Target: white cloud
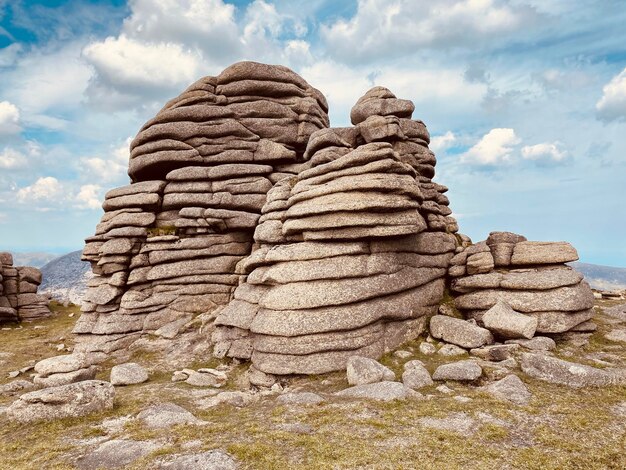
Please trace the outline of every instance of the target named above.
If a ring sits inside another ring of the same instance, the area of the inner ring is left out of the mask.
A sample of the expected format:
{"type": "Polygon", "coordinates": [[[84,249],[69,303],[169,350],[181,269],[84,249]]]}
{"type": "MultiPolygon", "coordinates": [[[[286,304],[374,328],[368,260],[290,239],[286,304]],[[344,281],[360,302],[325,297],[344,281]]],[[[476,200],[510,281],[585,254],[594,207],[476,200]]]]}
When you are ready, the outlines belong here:
{"type": "Polygon", "coordinates": [[[17,200],[24,203],[37,202],[56,202],[65,198],[66,195],[63,187],[59,181],[53,177],[40,177],[36,182],[29,186],[22,188],[17,191],[17,200]]]}
{"type": "Polygon", "coordinates": [[[495,128],[482,137],[481,140],[461,156],[461,162],[482,165],[496,165],[510,160],[514,146],[518,145],[521,141],[513,129],[507,128],[495,128]]]}
{"type": "Polygon", "coordinates": [[[138,93],[142,94],[159,93],[169,90],[184,87],[197,79],[199,74],[199,59],[197,55],[183,49],[182,45],[171,43],[145,44],[121,34],[118,38],[109,37],[105,41],[88,45],[83,51],[83,56],[95,69],[97,76],[89,85],[88,95],[94,96],[95,88],[104,90],[96,90],[106,98],[107,90],[122,90],[127,93],[138,93]]]}
{"type": "Polygon", "coordinates": [[[162,43],[175,43],[201,49],[207,57],[226,59],[232,56],[240,50],[239,32],[235,19],[235,7],[220,0],[133,0],[128,3],[132,13],[124,22],[122,33],[143,42],[155,44],[162,43]]]}
{"type": "Polygon", "coordinates": [[[563,147],[561,142],[557,141],[553,143],[542,143],[530,146],[524,146],[521,150],[522,157],[527,160],[560,162],[568,158],[569,154],[563,147]]]}
{"type": "Polygon", "coordinates": [[[80,169],[84,180],[111,183],[125,184],[128,180],[127,171],[130,154],[129,149],[131,138],[128,138],[122,145],[112,150],[111,154],[108,158],[94,157],[86,157],[80,159],[80,169]]]}
{"type": "Polygon", "coordinates": [[[431,140],[429,146],[432,151],[436,153],[444,150],[448,148],[453,145],[457,139],[453,132],[449,131],[442,135],[431,137],[431,140]]]}
{"type": "Polygon", "coordinates": [[[97,209],[102,205],[100,192],[102,188],[100,186],[91,184],[81,186],[79,191],[75,198],[76,201],[79,207],[91,209],[97,209]]]}
{"type": "Polygon", "coordinates": [[[596,105],[597,114],[600,119],[604,121],[626,121],[626,68],[611,80],[608,84],[603,87],[603,95],[596,105]]]}
{"type": "Polygon", "coordinates": [[[414,51],[418,48],[454,46],[469,47],[490,38],[497,38],[500,44],[504,36],[531,24],[537,16],[535,9],[517,2],[502,0],[442,0],[435,2],[428,0],[359,0],[356,14],[348,21],[341,19],[332,24],[322,26],[322,35],[329,48],[329,52],[338,56],[347,61],[353,61],[365,58],[371,59],[400,55],[414,51]]]}
{"type": "Polygon", "coordinates": [[[24,168],[28,165],[28,160],[24,154],[11,148],[5,148],[0,154],[0,169],[9,170],[13,170],[17,169],[24,168]]]}
{"type": "Polygon", "coordinates": [[[5,135],[16,134],[21,132],[20,121],[20,113],[18,107],[7,101],[0,101],[0,136],[5,135]]]}

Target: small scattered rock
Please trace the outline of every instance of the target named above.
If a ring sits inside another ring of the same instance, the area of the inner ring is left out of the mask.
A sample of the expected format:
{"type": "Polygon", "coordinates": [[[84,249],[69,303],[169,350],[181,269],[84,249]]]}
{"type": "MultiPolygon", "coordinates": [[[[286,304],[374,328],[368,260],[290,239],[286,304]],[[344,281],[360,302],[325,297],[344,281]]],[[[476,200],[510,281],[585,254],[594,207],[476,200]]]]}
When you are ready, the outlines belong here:
{"type": "Polygon", "coordinates": [[[423,387],[432,385],[434,383],[427,369],[422,364],[420,361],[409,361],[404,366],[404,371],[402,375],[402,381],[405,386],[412,389],[418,389],[423,387]]]}
{"type": "Polygon", "coordinates": [[[437,354],[448,357],[458,356],[467,354],[466,350],[460,347],[453,344],[444,344],[437,352],[437,354]]]}
{"type": "Polygon", "coordinates": [[[247,376],[250,384],[259,387],[270,388],[275,384],[277,379],[275,375],[265,373],[257,369],[251,365],[247,372],[247,376]]]}
{"type": "Polygon", "coordinates": [[[20,375],[20,371],[18,370],[16,371],[10,371],[7,376],[7,378],[12,379],[18,377],[20,375]]]}
{"type": "Polygon", "coordinates": [[[511,374],[498,381],[481,388],[482,390],[499,399],[509,401],[519,405],[527,405],[532,396],[528,389],[518,376],[511,374]]]}
{"type": "Polygon", "coordinates": [[[347,380],[350,385],[361,385],[374,383],[384,381],[391,381],[395,379],[395,375],[393,371],[371,358],[356,356],[354,356],[349,358],[347,365],[347,380]]]}
{"type": "Polygon", "coordinates": [[[422,342],[419,346],[419,350],[421,354],[427,355],[431,355],[435,353],[436,349],[434,345],[430,343],[426,342],[422,342]]]}
{"type": "Polygon", "coordinates": [[[191,413],[185,409],[173,403],[164,403],[153,405],[137,414],[137,419],[141,420],[148,428],[155,429],[168,428],[175,425],[184,424],[200,425],[206,423],[197,418],[191,413]]]}
{"type": "Polygon", "coordinates": [[[473,360],[464,360],[453,363],[441,365],[435,371],[432,377],[435,380],[471,381],[478,379],[482,374],[482,368],[473,360]]]}
{"type": "Polygon", "coordinates": [[[411,352],[403,350],[398,350],[393,353],[394,356],[399,358],[401,359],[405,359],[409,358],[413,355],[411,352]]]}
{"type": "Polygon", "coordinates": [[[224,383],[224,381],[215,375],[210,373],[203,373],[195,371],[188,371],[186,370],[182,372],[189,373],[188,378],[184,381],[188,384],[199,387],[213,387],[217,388],[221,387],[224,383]]]}
{"type": "Polygon", "coordinates": [[[454,390],[444,384],[437,386],[436,389],[438,392],[445,394],[450,394],[454,393],[454,390]]]}
{"type": "Polygon", "coordinates": [[[140,365],[136,363],[124,363],[126,364],[115,365],[111,370],[110,380],[113,385],[121,385],[119,386],[128,385],[139,384],[147,381],[149,377],[147,371],[140,365]]]}
{"type": "Polygon", "coordinates": [[[479,348],[471,349],[470,354],[484,360],[497,362],[504,361],[512,357],[513,353],[519,349],[521,345],[515,344],[506,344],[504,345],[492,345],[479,348]]]}
{"type": "Polygon", "coordinates": [[[189,378],[189,374],[186,373],[182,371],[175,371],[172,376],[171,381],[174,382],[178,382],[185,381],[189,378]]]}

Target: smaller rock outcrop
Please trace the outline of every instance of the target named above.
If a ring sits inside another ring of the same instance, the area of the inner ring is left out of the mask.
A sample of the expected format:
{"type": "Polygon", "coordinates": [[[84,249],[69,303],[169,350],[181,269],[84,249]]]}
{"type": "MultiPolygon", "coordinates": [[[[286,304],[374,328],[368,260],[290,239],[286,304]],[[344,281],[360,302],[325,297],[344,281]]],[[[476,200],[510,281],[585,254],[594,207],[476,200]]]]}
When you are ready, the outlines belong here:
{"type": "Polygon", "coordinates": [[[113,386],[107,382],[95,380],[89,380],[76,383],[48,388],[27,393],[23,395],[9,406],[6,413],[10,419],[23,423],[27,423],[45,420],[50,420],[82,416],[112,408],[115,394],[113,386]]]}
{"type": "Polygon", "coordinates": [[[452,259],[449,274],[452,278],[451,288],[455,297],[455,305],[466,317],[475,319],[479,325],[484,326],[504,338],[530,338],[534,333],[549,334],[563,333],[592,318],[594,301],[593,293],[581,274],[565,264],[577,260],[578,255],[574,247],[566,242],[543,242],[529,241],[523,236],[508,232],[492,232],[486,240],[470,246],[456,254],[452,259]],[[524,321],[517,313],[536,320],[524,321]]]}
{"type": "Polygon", "coordinates": [[[51,313],[48,307],[49,300],[47,296],[37,294],[38,288],[42,281],[42,275],[39,269],[32,267],[13,267],[13,256],[7,252],[0,252],[0,322],[9,321],[30,320],[49,316],[51,313]]]}

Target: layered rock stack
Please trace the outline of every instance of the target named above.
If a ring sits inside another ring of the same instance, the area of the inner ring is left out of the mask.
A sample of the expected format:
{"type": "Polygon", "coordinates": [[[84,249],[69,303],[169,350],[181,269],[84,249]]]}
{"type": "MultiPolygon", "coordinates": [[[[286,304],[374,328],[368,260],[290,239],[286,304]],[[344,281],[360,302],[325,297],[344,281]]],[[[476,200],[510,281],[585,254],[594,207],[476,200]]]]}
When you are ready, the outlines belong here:
{"type": "Polygon", "coordinates": [[[41,270],[33,267],[13,267],[13,256],[7,252],[0,252],[0,322],[9,321],[30,320],[49,316],[51,313],[48,307],[49,300],[47,296],[37,294],[38,288],[42,280],[41,270]]]}
{"type": "Polygon", "coordinates": [[[94,236],[86,240],[83,258],[91,263],[95,274],[85,298],[83,313],[74,331],[82,336],[78,350],[109,351],[123,347],[145,331],[171,337],[196,314],[206,312],[228,302],[232,291],[240,281],[235,266],[251,252],[254,233],[268,192],[277,181],[298,172],[309,137],[315,131],[328,127],[327,104],[323,95],[286,67],[242,62],[229,67],[216,77],[206,77],[193,84],[178,97],[167,103],[155,118],[146,123],[132,143],[129,168],[131,185],[109,191],[103,206],[105,212],[94,236]]]}
{"type": "Polygon", "coordinates": [[[565,264],[579,259],[576,250],[567,242],[545,242],[527,241],[525,237],[507,232],[492,232],[486,240],[466,248],[452,258],[449,273],[452,278],[451,288],[455,295],[455,304],[467,317],[476,319],[482,325],[485,313],[497,304],[499,315],[490,314],[489,322],[497,321],[497,316],[511,315],[510,310],[536,319],[536,333],[547,334],[563,333],[592,318],[594,301],[593,293],[581,274],[565,264]]]}
{"type": "Polygon", "coordinates": [[[308,160],[298,175],[278,182],[269,193],[255,232],[256,250],[237,267],[248,279],[234,291],[234,300],[218,314],[214,338],[216,355],[252,359],[255,369],[272,374],[316,374],[345,368],[349,357],[356,355],[375,358],[422,333],[427,318],[436,312],[444,291],[444,277],[456,247],[456,226],[444,194],[446,188],[433,182],[435,156],[428,148],[429,136],[423,122],[410,120],[414,107],[410,101],[398,100],[387,88],[375,87],[359,100],[350,114],[355,127],[319,130],[311,136],[304,157],[308,160]]]}

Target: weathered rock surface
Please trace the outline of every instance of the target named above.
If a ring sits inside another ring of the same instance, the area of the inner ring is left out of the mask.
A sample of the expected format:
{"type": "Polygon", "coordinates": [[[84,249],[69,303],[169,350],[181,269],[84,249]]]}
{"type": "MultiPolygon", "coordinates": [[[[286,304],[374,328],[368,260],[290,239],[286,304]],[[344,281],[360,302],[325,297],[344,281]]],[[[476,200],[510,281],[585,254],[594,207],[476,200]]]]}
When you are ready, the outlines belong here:
{"type": "Polygon", "coordinates": [[[499,399],[512,402],[519,405],[524,405],[528,404],[532,396],[528,389],[518,376],[511,374],[500,380],[494,382],[482,388],[487,393],[499,399]]]}
{"type": "Polygon", "coordinates": [[[521,367],[524,372],[530,376],[538,379],[575,388],[599,386],[605,386],[617,383],[618,379],[615,375],[605,370],[540,354],[532,353],[524,353],[521,357],[521,367]]]}
{"type": "Polygon", "coordinates": [[[578,258],[576,250],[567,242],[541,242],[527,241],[523,236],[507,232],[492,232],[486,241],[472,245],[457,253],[451,261],[449,275],[454,278],[451,287],[455,297],[455,305],[464,315],[476,319],[479,324],[493,330],[501,337],[522,337],[529,338],[536,333],[563,333],[591,319],[594,300],[592,291],[581,274],[565,264],[578,258]],[[485,258],[488,254],[494,260],[492,264],[485,262],[478,263],[478,256],[485,258]],[[519,314],[529,318],[525,321],[504,308],[503,303],[519,314]],[[491,327],[484,323],[485,314],[491,327]],[[495,307],[494,311],[487,315],[488,311],[495,307]]]}
{"type": "Polygon", "coordinates": [[[460,319],[441,315],[436,315],[431,318],[430,323],[430,331],[432,336],[450,343],[466,348],[477,348],[493,342],[493,336],[488,330],[460,319]]]}
{"type": "Polygon", "coordinates": [[[240,468],[235,459],[225,452],[218,450],[212,450],[207,452],[192,454],[178,455],[160,463],[158,469],[169,470],[235,470],[240,468]]]}
{"type": "Polygon", "coordinates": [[[9,406],[6,413],[9,418],[22,423],[26,423],[44,420],[50,420],[82,416],[112,408],[115,394],[114,388],[110,383],[96,380],[90,380],[33,391],[23,395],[9,406]]]}
{"type": "Polygon", "coordinates": [[[328,127],[327,104],[323,95],[286,67],[242,61],[229,67],[218,76],[202,78],[164,106],[160,112],[143,126],[131,144],[129,170],[132,184],[108,191],[103,206],[104,214],[94,236],[87,239],[82,259],[90,262],[95,276],[89,283],[81,317],[74,330],[80,339],[77,349],[111,351],[125,347],[146,332],[172,339],[185,330],[186,319],[228,303],[233,290],[239,283],[241,274],[236,265],[250,254],[255,230],[268,192],[276,181],[300,171],[309,137],[316,131],[328,127]]]}
{"type": "Polygon", "coordinates": [[[127,439],[114,439],[103,443],[94,450],[76,461],[76,466],[80,469],[89,469],[104,468],[108,469],[113,468],[120,468],[124,467],[156,450],[160,447],[157,443],[149,441],[138,441],[127,439]]]}
{"type": "Polygon", "coordinates": [[[201,425],[205,422],[197,418],[191,413],[185,409],[173,403],[161,403],[163,404],[154,405],[142,411],[137,415],[137,419],[143,422],[149,428],[155,429],[166,428],[180,424],[188,424],[201,425]]]}
{"type": "Polygon", "coordinates": [[[324,129],[312,134],[304,155],[306,161],[295,176],[278,181],[267,194],[255,232],[256,249],[239,266],[248,278],[235,291],[231,303],[218,313],[214,335],[215,355],[251,359],[256,369],[269,374],[315,374],[344,369],[353,355],[374,359],[422,333],[427,316],[434,314],[443,295],[443,276],[456,247],[454,232],[458,229],[449,209],[444,187],[432,182],[435,160],[428,147],[428,133],[422,122],[410,120],[410,110],[388,90],[379,87],[368,92],[354,109],[356,127],[324,129]]]}
{"type": "Polygon", "coordinates": [[[12,253],[0,252],[0,322],[11,321],[30,320],[49,316],[51,313],[48,307],[49,299],[48,295],[38,295],[37,292],[42,280],[41,270],[33,267],[14,267],[12,253]]]}
{"type": "Polygon", "coordinates": [[[395,378],[395,373],[385,366],[372,359],[364,357],[354,356],[349,359],[347,363],[347,379],[349,385],[360,385],[384,381],[393,381],[395,378]]]}
{"type": "Polygon", "coordinates": [[[402,381],[405,386],[412,389],[417,389],[431,385],[434,383],[428,371],[420,361],[414,360],[412,361],[408,361],[404,366],[404,370],[402,376],[402,381]]]}
{"type": "Polygon", "coordinates": [[[531,339],[536,331],[538,322],[537,318],[524,315],[514,311],[508,304],[501,301],[497,303],[482,316],[482,322],[485,328],[493,332],[502,337],[510,339],[519,338],[531,339]]]}
{"type": "Polygon", "coordinates": [[[432,376],[432,380],[472,381],[478,379],[482,374],[482,368],[473,360],[464,360],[462,361],[440,365],[435,371],[432,376]]]}
{"type": "Polygon", "coordinates": [[[111,370],[110,382],[114,385],[128,385],[139,384],[147,381],[149,377],[145,368],[136,363],[126,363],[124,364],[116,365],[111,370]]]}

